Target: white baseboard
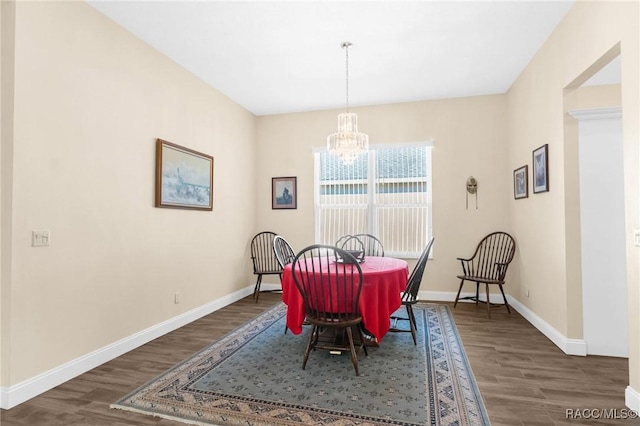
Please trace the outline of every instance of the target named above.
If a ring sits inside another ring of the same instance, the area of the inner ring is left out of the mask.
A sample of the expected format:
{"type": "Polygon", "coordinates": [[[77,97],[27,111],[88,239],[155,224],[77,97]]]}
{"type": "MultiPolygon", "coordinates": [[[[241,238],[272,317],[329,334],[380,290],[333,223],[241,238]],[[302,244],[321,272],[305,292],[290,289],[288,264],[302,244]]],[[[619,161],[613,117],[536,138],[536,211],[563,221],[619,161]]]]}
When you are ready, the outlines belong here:
{"type": "MultiPolygon", "coordinates": [[[[224,307],[251,294],[254,290],[252,285],[163,322],[155,325],[76,359],[8,388],[0,388],[0,408],[9,409],[61,384],[146,343],[224,307]]],[[[586,345],[583,340],[567,338],[517,300],[508,295],[507,298],[511,306],[562,350],[569,355],[586,355],[586,345]]],[[[454,302],[457,292],[422,291],[418,293],[421,300],[454,302]]],[[[640,393],[629,386],[625,390],[625,405],[633,410],[640,411],[640,393]]],[[[264,290],[277,290],[281,288],[279,284],[269,284],[265,283],[260,286],[264,290]]],[[[502,297],[498,294],[492,294],[490,298],[492,303],[502,303],[502,297]]],[[[461,293],[462,297],[475,295],[473,293],[461,293]]],[[[461,302],[471,302],[467,300],[461,302]]]]}
{"type": "Polygon", "coordinates": [[[253,290],[253,285],[245,288],[153,326],[85,355],[54,368],[8,388],[0,388],[0,409],[10,409],[34,397],[107,362],[157,338],[224,307],[251,294],[253,290]]]}
{"type": "Polygon", "coordinates": [[[587,356],[586,343],[583,339],[569,339],[536,314],[513,297],[508,296],[508,300],[511,306],[515,308],[520,314],[564,352],[569,355],[583,356],[587,356]]]}
{"type": "MultiPolygon", "coordinates": [[[[586,344],[584,340],[578,339],[570,339],[566,337],[545,321],[517,300],[508,294],[507,299],[510,305],[516,310],[536,328],[564,352],[569,355],[586,356],[586,344]]],[[[420,300],[445,301],[451,302],[455,301],[456,292],[421,291],[419,294],[420,300]]],[[[503,303],[502,295],[493,293],[490,296],[491,303],[503,303]]],[[[475,293],[461,293],[460,297],[475,296],[475,293]]],[[[464,300],[462,302],[472,302],[474,301],[464,300]]],[[[480,294],[481,298],[484,295],[480,294]]]]}
{"type": "MultiPolygon", "coordinates": [[[[420,300],[431,301],[437,301],[454,302],[457,292],[431,291],[420,291],[418,294],[420,300]]],[[[504,301],[501,294],[490,293],[490,303],[504,303],[504,301]]],[[[460,297],[471,297],[476,295],[472,292],[461,292],[460,297]]],[[[474,303],[476,302],[466,299],[468,300],[460,300],[459,303],[474,303]]],[[[486,296],[482,291],[479,296],[482,301],[486,296]]],[[[511,303],[508,295],[507,297],[510,304],[511,303]]]]}
{"type": "Polygon", "coordinates": [[[636,390],[631,387],[632,386],[628,386],[625,390],[625,405],[630,409],[640,413],[640,393],[636,390]]]}

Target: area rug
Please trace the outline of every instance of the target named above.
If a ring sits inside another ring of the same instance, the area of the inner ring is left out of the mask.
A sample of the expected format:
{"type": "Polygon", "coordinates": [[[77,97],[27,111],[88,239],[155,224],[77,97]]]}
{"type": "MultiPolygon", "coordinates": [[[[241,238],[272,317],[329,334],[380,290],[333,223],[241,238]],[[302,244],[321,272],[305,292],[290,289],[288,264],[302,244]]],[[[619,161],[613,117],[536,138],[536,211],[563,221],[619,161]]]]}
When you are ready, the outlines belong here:
{"type": "Polygon", "coordinates": [[[157,416],[190,424],[264,426],[299,425],[335,426],[422,425],[452,426],[489,425],[488,417],[448,306],[431,304],[417,304],[414,309],[417,318],[418,344],[414,346],[410,333],[388,333],[377,347],[369,347],[367,357],[361,351],[358,356],[360,376],[355,376],[349,354],[334,355],[320,350],[311,353],[306,369],[302,370],[302,359],[310,327],[306,327],[301,335],[284,334],[286,306],[280,303],[116,402],[110,407],[157,416]]]}

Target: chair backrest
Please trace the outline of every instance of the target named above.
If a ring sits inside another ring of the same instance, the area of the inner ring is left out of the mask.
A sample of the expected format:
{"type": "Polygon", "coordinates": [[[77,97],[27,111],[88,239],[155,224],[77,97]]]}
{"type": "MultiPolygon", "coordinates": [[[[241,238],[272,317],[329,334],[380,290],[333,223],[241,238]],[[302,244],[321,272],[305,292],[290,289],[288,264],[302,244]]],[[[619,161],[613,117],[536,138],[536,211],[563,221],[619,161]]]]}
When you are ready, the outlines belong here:
{"type": "Polygon", "coordinates": [[[282,236],[278,235],[274,237],[273,244],[273,249],[276,257],[281,267],[284,268],[285,265],[292,263],[295,258],[296,254],[290,244],[282,236]]]}
{"type": "Polygon", "coordinates": [[[382,242],[378,238],[373,235],[369,234],[357,234],[353,236],[356,237],[363,243],[366,256],[377,256],[384,257],[384,248],[382,242]]]}
{"type": "Polygon", "coordinates": [[[423,251],[414,268],[408,279],[407,286],[403,295],[403,301],[408,300],[416,298],[426,266],[433,243],[435,239],[434,237],[430,239],[427,245],[423,251]]]}
{"type": "Polygon", "coordinates": [[[468,265],[469,271],[466,271],[468,275],[480,277],[499,281],[503,281],[509,264],[512,260],[515,254],[516,246],[514,239],[508,233],[502,232],[493,232],[482,239],[478,245],[472,257],[472,261],[468,265]]]}
{"type": "Polygon", "coordinates": [[[308,319],[325,322],[336,327],[342,321],[348,321],[360,315],[358,304],[362,286],[362,271],[360,266],[349,253],[336,247],[325,245],[312,245],[300,251],[293,262],[292,269],[294,281],[304,301],[305,313],[308,319]],[[353,260],[353,262],[344,261],[346,259],[353,260]],[[342,258],[343,261],[335,261],[342,258]]]}
{"type": "Polygon", "coordinates": [[[270,272],[274,273],[282,270],[282,269],[275,255],[273,247],[273,241],[276,236],[275,232],[265,231],[259,233],[254,236],[251,242],[251,255],[253,266],[254,274],[270,272]]]}

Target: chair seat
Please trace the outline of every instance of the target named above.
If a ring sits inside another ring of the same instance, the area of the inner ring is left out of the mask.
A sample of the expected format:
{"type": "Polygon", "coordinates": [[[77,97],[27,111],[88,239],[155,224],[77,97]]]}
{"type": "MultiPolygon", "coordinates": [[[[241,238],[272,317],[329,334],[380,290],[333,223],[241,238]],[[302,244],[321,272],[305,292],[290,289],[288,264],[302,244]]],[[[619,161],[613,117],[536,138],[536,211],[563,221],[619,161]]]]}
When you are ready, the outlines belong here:
{"type": "Polygon", "coordinates": [[[278,275],[282,274],[282,272],[281,270],[269,270],[265,271],[257,271],[253,273],[257,275],[259,274],[264,275],[276,274],[278,275]]]}
{"type": "Polygon", "coordinates": [[[504,284],[504,281],[485,278],[485,277],[472,276],[468,275],[457,275],[457,278],[466,280],[471,281],[489,284],[504,284]]]}

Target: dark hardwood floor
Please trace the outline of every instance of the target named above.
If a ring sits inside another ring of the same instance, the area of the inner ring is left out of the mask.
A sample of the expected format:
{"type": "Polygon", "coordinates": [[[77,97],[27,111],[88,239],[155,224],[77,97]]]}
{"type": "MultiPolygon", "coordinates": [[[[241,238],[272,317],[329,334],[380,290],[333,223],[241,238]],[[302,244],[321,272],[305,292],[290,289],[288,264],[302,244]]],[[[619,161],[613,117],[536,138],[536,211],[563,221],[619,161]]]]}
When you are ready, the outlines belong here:
{"type": "MultiPolygon", "coordinates": [[[[502,309],[493,311],[491,320],[486,319],[486,309],[470,304],[460,304],[452,311],[468,357],[486,406],[492,425],[580,425],[584,424],[623,425],[640,424],[640,420],[574,420],[566,418],[566,409],[624,409],[624,391],[628,383],[628,363],[626,359],[593,356],[585,357],[567,356],[516,312],[509,315],[502,309]]],[[[155,377],[216,339],[252,318],[281,299],[279,294],[263,293],[257,305],[250,296],[125,354],[20,405],[10,410],[0,412],[0,426],[140,425],[181,425],[176,422],[145,415],[110,409],[109,405],[127,393],[155,377]]]]}

